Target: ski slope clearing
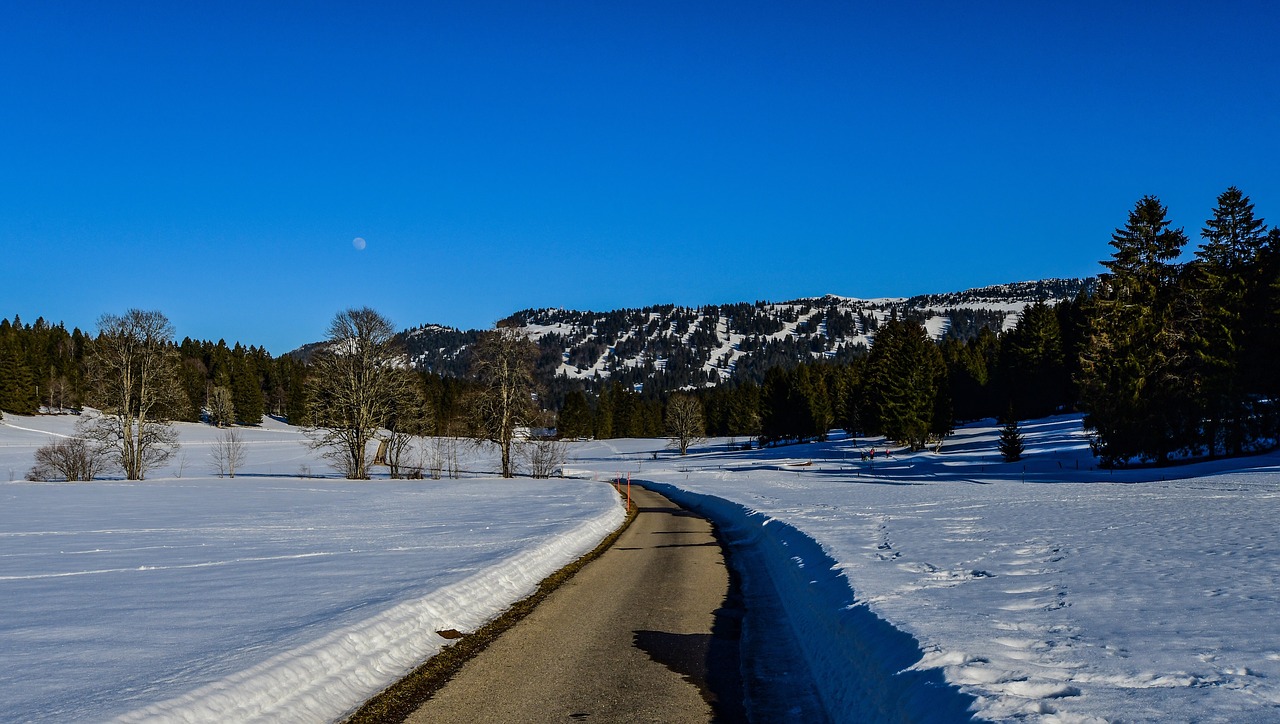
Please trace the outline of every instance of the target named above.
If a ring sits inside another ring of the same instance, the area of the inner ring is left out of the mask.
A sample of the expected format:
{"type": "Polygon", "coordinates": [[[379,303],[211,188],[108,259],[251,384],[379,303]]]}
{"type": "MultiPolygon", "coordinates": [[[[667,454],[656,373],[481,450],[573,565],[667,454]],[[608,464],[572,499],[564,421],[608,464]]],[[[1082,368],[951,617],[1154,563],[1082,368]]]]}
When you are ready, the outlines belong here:
{"type": "Polygon", "coordinates": [[[436,631],[472,631],[533,590],[540,580],[590,549],[621,522],[624,513],[611,486],[587,481],[505,481],[482,477],[440,481],[360,481],[298,477],[301,469],[332,475],[292,428],[273,422],[242,431],[248,443],[249,460],[235,480],[214,477],[208,453],[219,432],[200,425],[180,425],[183,450],[170,466],[142,482],[32,483],[22,481],[36,446],[72,431],[73,418],[6,416],[0,428],[0,498],[0,647],[0,721],[324,721],[339,718],[448,643],[436,631]]]}
{"type": "Polygon", "coordinates": [[[1063,416],[1025,424],[1028,454],[1022,463],[1002,464],[995,446],[1000,431],[991,423],[961,428],[938,453],[899,453],[863,462],[860,452],[885,449],[881,439],[851,439],[730,453],[722,440],[680,459],[654,441],[601,441],[580,444],[577,467],[584,471],[629,473],[676,500],[710,514],[732,535],[754,536],[775,581],[789,581],[788,615],[831,710],[875,722],[877,705],[891,712],[923,713],[956,700],[924,674],[935,673],[966,695],[976,716],[997,721],[1255,721],[1280,719],[1280,492],[1280,454],[1174,468],[1109,472],[1096,470],[1077,416],[1063,416]]]}

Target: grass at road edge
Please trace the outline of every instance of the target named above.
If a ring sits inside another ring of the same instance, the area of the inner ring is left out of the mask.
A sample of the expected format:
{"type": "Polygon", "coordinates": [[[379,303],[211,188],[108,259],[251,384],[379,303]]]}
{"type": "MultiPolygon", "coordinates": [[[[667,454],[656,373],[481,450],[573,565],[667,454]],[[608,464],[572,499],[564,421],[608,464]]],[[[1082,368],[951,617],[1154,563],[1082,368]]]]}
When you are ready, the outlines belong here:
{"type": "Polygon", "coordinates": [[[379,724],[389,722],[402,722],[454,676],[468,660],[480,653],[493,641],[533,611],[540,602],[575,575],[580,570],[611,547],[637,516],[637,506],[632,505],[623,523],[593,550],[544,579],[534,593],[514,604],[502,614],[476,631],[461,637],[400,680],[366,702],[350,716],[343,720],[345,724],[379,724]]]}

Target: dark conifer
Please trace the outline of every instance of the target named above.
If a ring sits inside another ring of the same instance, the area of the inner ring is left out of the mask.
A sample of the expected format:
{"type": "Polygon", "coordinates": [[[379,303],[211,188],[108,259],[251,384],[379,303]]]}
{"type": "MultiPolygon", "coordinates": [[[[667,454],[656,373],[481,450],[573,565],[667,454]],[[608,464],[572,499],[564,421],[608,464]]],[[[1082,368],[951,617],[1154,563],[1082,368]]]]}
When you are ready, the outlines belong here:
{"type": "Polygon", "coordinates": [[[1125,226],[1116,230],[1110,243],[1116,249],[1111,260],[1102,262],[1109,271],[1101,276],[1098,292],[1089,307],[1089,331],[1081,358],[1082,402],[1087,409],[1086,426],[1095,431],[1095,449],[1106,464],[1120,464],[1133,458],[1147,458],[1163,464],[1193,437],[1199,422],[1187,389],[1191,368],[1191,349],[1185,337],[1186,296],[1178,283],[1179,269],[1175,262],[1187,239],[1181,229],[1170,229],[1166,208],[1154,197],[1146,196],[1135,205],[1125,226]]]}
{"type": "Polygon", "coordinates": [[[939,348],[918,323],[894,318],[880,328],[867,361],[866,404],[869,432],[882,434],[915,450],[922,449],[930,439],[944,435],[951,430],[950,402],[945,396],[946,368],[939,348]]]}
{"type": "Polygon", "coordinates": [[[1221,446],[1224,452],[1239,454],[1256,433],[1251,428],[1252,415],[1249,410],[1250,389],[1245,368],[1256,364],[1254,351],[1261,333],[1258,317],[1248,310],[1264,283],[1258,274],[1260,254],[1267,236],[1263,219],[1255,217],[1253,204],[1234,186],[1218,196],[1216,206],[1202,231],[1203,242],[1196,253],[1196,261],[1188,270],[1188,282],[1195,303],[1188,321],[1196,356],[1199,397],[1206,416],[1204,443],[1212,456],[1221,446]]]}
{"type": "Polygon", "coordinates": [[[1016,462],[1020,460],[1024,451],[1024,440],[1019,428],[1017,420],[1013,412],[1014,408],[1010,407],[1005,415],[998,446],[1003,462],[1016,462]]]}
{"type": "Polygon", "coordinates": [[[559,437],[566,439],[575,439],[589,437],[592,433],[592,412],[586,394],[580,390],[572,390],[566,394],[564,402],[557,418],[557,433],[559,437]]]}
{"type": "Polygon", "coordinates": [[[1017,409],[1022,410],[1030,417],[1039,417],[1050,414],[1067,402],[1070,386],[1063,357],[1063,340],[1058,318],[1053,309],[1041,300],[1022,309],[1017,326],[1001,337],[1002,376],[1008,398],[1017,409]]]}

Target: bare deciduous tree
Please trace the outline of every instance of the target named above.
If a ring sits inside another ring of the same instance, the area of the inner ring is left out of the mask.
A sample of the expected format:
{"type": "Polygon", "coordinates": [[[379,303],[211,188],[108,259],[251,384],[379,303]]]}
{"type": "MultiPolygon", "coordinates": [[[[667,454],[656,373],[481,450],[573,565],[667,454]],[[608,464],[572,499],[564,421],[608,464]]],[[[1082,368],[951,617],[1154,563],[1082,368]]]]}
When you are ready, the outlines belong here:
{"type": "Polygon", "coordinates": [[[107,462],[102,450],[95,447],[82,437],[71,437],[53,441],[37,449],[35,453],[35,464],[26,476],[29,481],[50,481],[61,479],[71,482],[76,481],[90,481],[105,468],[107,462]]]}
{"type": "MultiPolygon", "coordinates": [[[[413,440],[432,432],[433,417],[430,413],[430,405],[415,374],[408,370],[403,370],[406,377],[401,395],[395,402],[393,412],[386,424],[386,449],[385,460],[392,478],[398,478],[407,474],[413,475],[415,471],[406,469],[414,467],[411,448],[413,440]]],[[[421,477],[421,464],[416,471],[417,477],[421,477]]]]}
{"type": "Polygon", "coordinates": [[[513,476],[512,458],[511,454],[516,428],[531,420],[535,412],[533,371],[537,353],[537,346],[517,328],[501,327],[495,330],[483,333],[473,349],[472,374],[480,386],[472,401],[472,423],[476,437],[497,444],[501,452],[501,473],[505,479],[513,476]]]}
{"type": "Polygon", "coordinates": [[[701,402],[692,396],[678,394],[671,396],[668,402],[665,419],[667,435],[670,439],[669,446],[679,450],[681,455],[685,455],[689,447],[704,440],[705,429],[701,402]]]}
{"type": "Polygon", "coordinates": [[[207,404],[207,411],[209,422],[220,428],[234,424],[235,418],[235,411],[231,392],[226,386],[215,386],[209,392],[207,404]]]}
{"type": "Polygon", "coordinates": [[[391,322],[368,307],[347,310],[336,315],[328,330],[327,346],[315,355],[308,378],[308,403],[312,426],[307,432],[314,448],[324,450],[323,455],[350,479],[369,479],[367,445],[388,422],[405,393],[407,360],[397,344],[391,322]]]}
{"type": "Polygon", "coordinates": [[[94,447],[111,450],[128,480],[142,480],[148,470],[168,460],[178,448],[177,435],[170,424],[183,398],[176,371],[177,355],[172,343],[174,329],[161,312],[132,309],[121,316],[103,315],[99,321],[99,336],[91,343],[88,367],[92,384],[92,401],[102,412],[98,415],[85,415],[78,423],[79,432],[94,447]]]}
{"type": "Polygon", "coordinates": [[[458,478],[460,474],[459,457],[459,438],[451,434],[429,438],[424,461],[428,473],[431,478],[438,480],[444,477],[458,478]]]}
{"type": "Polygon", "coordinates": [[[49,404],[48,408],[50,413],[56,412],[60,414],[64,412],[68,396],[71,392],[70,384],[65,376],[51,374],[48,385],[49,399],[49,404]]]}
{"type": "Polygon", "coordinates": [[[227,476],[233,479],[235,478],[237,469],[243,466],[247,452],[245,442],[239,431],[235,427],[230,427],[223,432],[219,439],[215,441],[210,454],[216,468],[219,477],[227,476]]]}
{"type": "Polygon", "coordinates": [[[558,475],[563,475],[563,467],[568,462],[569,454],[569,447],[567,442],[549,437],[539,437],[523,441],[518,448],[521,460],[533,478],[548,478],[558,475]]]}

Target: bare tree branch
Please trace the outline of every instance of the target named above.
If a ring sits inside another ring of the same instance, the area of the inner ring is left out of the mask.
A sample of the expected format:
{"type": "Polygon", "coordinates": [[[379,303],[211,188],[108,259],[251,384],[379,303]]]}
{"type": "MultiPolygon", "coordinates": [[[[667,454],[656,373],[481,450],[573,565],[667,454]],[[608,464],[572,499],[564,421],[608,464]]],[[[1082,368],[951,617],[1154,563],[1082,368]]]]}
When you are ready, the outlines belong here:
{"type": "Polygon", "coordinates": [[[502,327],[482,335],[473,349],[472,372],[480,387],[472,402],[472,423],[476,438],[496,443],[501,450],[501,473],[505,479],[513,476],[511,451],[516,428],[529,422],[535,413],[533,369],[537,354],[537,346],[517,328],[502,327]]]}
{"type": "Polygon", "coordinates": [[[132,309],[121,316],[103,315],[99,321],[99,336],[91,343],[88,367],[92,385],[92,400],[101,411],[100,415],[83,417],[79,425],[82,435],[98,447],[112,450],[128,480],[142,480],[148,470],[167,461],[177,449],[177,435],[170,423],[183,397],[176,372],[177,355],[172,345],[173,327],[161,312],[132,309]]]}
{"type": "Polygon", "coordinates": [[[389,320],[368,307],[347,310],[336,315],[330,326],[326,348],[314,356],[308,380],[308,402],[312,425],[307,432],[313,448],[323,450],[323,455],[349,479],[369,479],[368,444],[391,419],[407,394],[408,362],[395,340],[395,332],[389,320]]]}
{"type": "Polygon", "coordinates": [[[693,396],[677,394],[672,396],[668,401],[665,420],[667,435],[670,439],[669,446],[678,450],[682,456],[686,454],[689,447],[704,440],[705,431],[702,404],[693,396]]]}
{"type": "Polygon", "coordinates": [[[213,460],[219,477],[227,476],[234,479],[238,468],[242,467],[245,461],[247,452],[245,442],[237,428],[232,427],[225,430],[220,438],[216,440],[210,454],[213,460]]]}

